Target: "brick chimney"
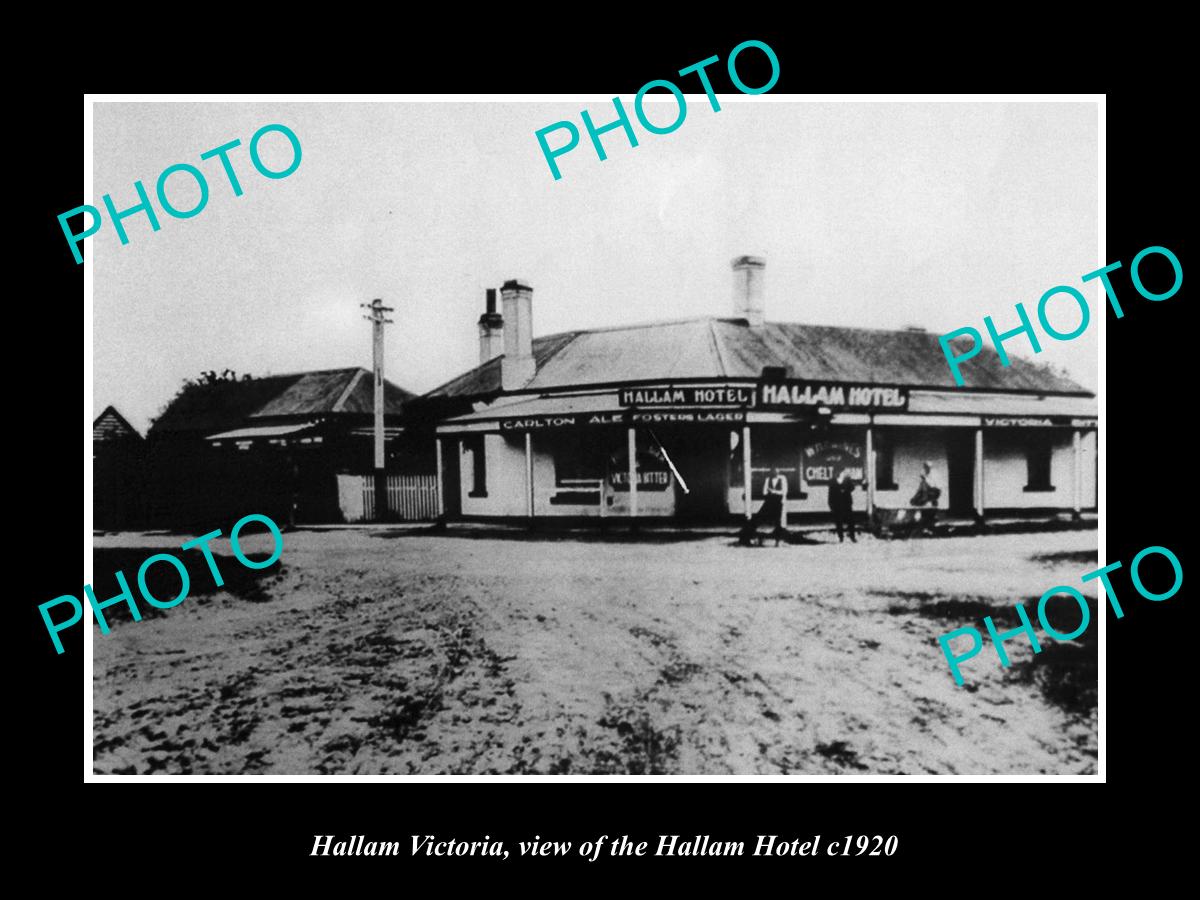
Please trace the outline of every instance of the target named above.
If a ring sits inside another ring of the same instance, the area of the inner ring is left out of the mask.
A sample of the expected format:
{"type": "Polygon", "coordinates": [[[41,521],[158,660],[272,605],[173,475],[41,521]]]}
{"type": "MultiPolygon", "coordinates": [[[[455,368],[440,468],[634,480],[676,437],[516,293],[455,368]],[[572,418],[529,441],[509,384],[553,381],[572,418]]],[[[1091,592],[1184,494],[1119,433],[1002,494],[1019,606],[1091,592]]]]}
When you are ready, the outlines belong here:
{"type": "Polygon", "coordinates": [[[500,356],[504,353],[503,334],[504,318],[497,311],[496,288],[487,288],[486,293],[486,312],[482,314],[478,322],[480,343],[480,365],[494,358],[500,356]]]}
{"type": "Polygon", "coordinates": [[[765,258],[752,256],[739,256],[732,261],[734,281],[734,317],[746,319],[751,327],[763,326],[765,318],[764,296],[765,258]]]}
{"type": "Polygon", "coordinates": [[[501,292],[504,325],[503,332],[504,355],[502,363],[502,388],[507,391],[521,389],[533,378],[536,368],[532,350],[532,288],[521,280],[509,280],[502,285],[501,292]]]}

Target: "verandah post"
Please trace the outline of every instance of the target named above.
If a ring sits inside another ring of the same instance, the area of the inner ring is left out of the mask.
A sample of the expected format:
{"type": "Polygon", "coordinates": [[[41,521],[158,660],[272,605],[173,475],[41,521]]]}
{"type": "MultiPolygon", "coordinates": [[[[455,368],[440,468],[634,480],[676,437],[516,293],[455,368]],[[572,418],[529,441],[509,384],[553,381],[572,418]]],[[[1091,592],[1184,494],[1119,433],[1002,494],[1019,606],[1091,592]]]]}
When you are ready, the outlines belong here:
{"type": "Polygon", "coordinates": [[[984,440],[982,427],[977,427],[975,433],[975,509],[977,521],[982,522],[984,517],[985,501],[984,492],[985,488],[984,475],[984,440]]]}
{"type": "Polygon", "coordinates": [[[1082,467],[1081,430],[1075,429],[1073,433],[1073,509],[1072,518],[1076,520],[1081,518],[1082,467]]]}
{"type": "Polygon", "coordinates": [[[630,497],[630,519],[636,519],[638,515],[638,502],[636,452],[636,430],[635,426],[630,426],[627,431],[628,473],[630,497]]]}
{"type": "Polygon", "coordinates": [[[742,440],[743,462],[744,515],[748,521],[752,516],[752,496],[751,492],[752,482],[750,432],[750,427],[747,423],[743,428],[742,440]]]}

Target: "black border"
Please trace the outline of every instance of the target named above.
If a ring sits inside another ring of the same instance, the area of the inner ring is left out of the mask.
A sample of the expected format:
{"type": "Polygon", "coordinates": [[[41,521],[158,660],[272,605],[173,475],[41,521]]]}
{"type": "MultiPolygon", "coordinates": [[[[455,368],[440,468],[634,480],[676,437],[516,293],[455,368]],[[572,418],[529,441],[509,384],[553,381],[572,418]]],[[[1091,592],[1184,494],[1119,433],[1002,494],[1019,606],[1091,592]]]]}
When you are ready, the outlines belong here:
{"type": "MultiPolygon", "coordinates": [[[[38,601],[79,590],[77,562],[82,535],[71,514],[80,488],[78,407],[66,402],[77,388],[78,367],[43,297],[66,312],[81,298],[82,274],[66,250],[55,215],[80,204],[81,91],[59,84],[25,99],[21,114],[39,138],[23,164],[20,228],[32,228],[34,291],[10,299],[20,329],[51,349],[40,365],[9,369],[27,385],[15,393],[10,440],[18,466],[14,530],[15,603],[25,623],[14,732],[23,763],[11,776],[34,793],[17,811],[20,830],[59,867],[82,830],[89,855],[117,856],[117,864],[80,866],[96,879],[185,877],[191,886],[298,883],[309,889],[344,887],[370,870],[395,887],[414,870],[444,877],[438,887],[459,888],[461,875],[496,879],[495,861],[454,858],[326,859],[309,857],[314,834],[363,834],[392,841],[425,832],[462,839],[544,837],[577,842],[598,835],[708,834],[722,838],[897,833],[902,850],[894,858],[820,864],[836,884],[875,875],[885,887],[901,871],[924,883],[1003,878],[1019,891],[1021,874],[1039,869],[1066,875],[1098,860],[1096,843],[1169,854],[1171,825],[1150,812],[1133,821],[1116,813],[1131,801],[1124,792],[1166,798],[1192,763],[1177,738],[1190,727],[1190,652],[1172,641],[1189,637],[1185,591],[1160,604],[1138,599],[1124,569],[1113,580],[1125,607],[1123,620],[1108,612],[1107,775],[1120,804],[1050,785],[600,784],[415,784],[307,786],[136,787],[81,784],[82,644],[79,630],[65,635],[66,654],[55,656],[36,610],[38,601]]],[[[1007,91],[1034,49],[985,55],[949,49],[937,57],[934,77],[920,78],[913,58],[932,51],[906,47],[893,64],[896,79],[847,69],[863,64],[864,51],[821,54],[819,44],[839,38],[807,23],[783,22],[771,29],[753,22],[728,29],[740,36],[697,36],[635,28],[553,40],[532,35],[451,40],[423,32],[344,64],[299,65],[295,80],[270,89],[496,92],[600,92],[630,96],[646,81],[757,36],[775,48],[783,71],[775,92],[880,90],[1007,91]]],[[[1126,269],[1114,278],[1127,314],[1119,322],[1107,311],[1109,379],[1106,393],[1107,561],[1128,561],[1148,544],[1169,546],[1188,570],[1183,534],[1190,426],[1186,285],[1172,300],[1152,304],[1135,296],[1126,269]]],[[[1143,91],[1130,87],[1108,94],[1107,259],[1127,262],[1146,245],[1171,247],[1187,270],[1183,224],[1192,149],[1175,128],[1188,105],[1168,77],[1143,91]]],[[[586,873],[590,883],[613,876],[631,889],[630,870],[710,880],[733,864],[735,872],[803,877],[815,860],[742,858],[721,860],[623,859],[599,868],[571,859],[506,862],[522,876],[586,873]]],[[[1079,33],[1059,45],[1050,34],[1034,36],[1046,80],[1030,90],[1105,90],[1118,78],[1086,70],[1086,59],[1110,52],[1079,33]]],[[[147,72],[127,71],[128,86],[187,92],[260,90],[266,82],[244,66],[220,75],[200,69],[146,85],[147,72]]],[[[578,882],[548,882],[567,891],[578,882]]]]}

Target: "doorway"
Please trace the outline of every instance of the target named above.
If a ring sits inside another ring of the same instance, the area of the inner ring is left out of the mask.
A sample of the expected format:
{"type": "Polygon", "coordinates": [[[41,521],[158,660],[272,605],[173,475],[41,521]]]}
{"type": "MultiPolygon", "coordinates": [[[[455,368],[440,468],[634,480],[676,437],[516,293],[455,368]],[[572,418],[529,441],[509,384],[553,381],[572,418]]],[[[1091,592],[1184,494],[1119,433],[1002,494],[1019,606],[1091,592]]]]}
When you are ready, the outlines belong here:
{"type": "Polygon", "coordinates": [[[456,518],[461,516],[461,459],[462,453],[460,440],[452,438],[440,438],[441,442],[443,473],[442,483],[438,489],[443,491],[443,505],[444,515],[448,518],[456,518]]]}
{"type": "Polygon", "coordinates": [[[723,430],[712,428],[694,428],[686,430],[670,430],[655,428],[650,442],[656,437],[687,485],[687,491],[675,480],[676,517],[682,519],[716,521],[727,513],[726,463],[728,440],[723,430]]]}
{"type": "Polygon", "coordinates": [[[948,469],[947,478],[948,500],[946,505],[950,514],[958,516],[971,516],[974,511],[974,479],[975,447],[973,430],[965,428],[955,428],[947,431],[946,436],[947,460],[948,469]]]}

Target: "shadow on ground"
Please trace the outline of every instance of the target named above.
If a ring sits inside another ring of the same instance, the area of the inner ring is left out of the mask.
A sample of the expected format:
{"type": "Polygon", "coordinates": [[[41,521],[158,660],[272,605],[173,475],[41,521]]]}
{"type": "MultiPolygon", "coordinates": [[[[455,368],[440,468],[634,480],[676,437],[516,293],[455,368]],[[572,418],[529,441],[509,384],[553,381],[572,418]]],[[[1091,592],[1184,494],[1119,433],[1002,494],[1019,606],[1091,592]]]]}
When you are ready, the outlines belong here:
{"type": "MultiPolygon", "coordinates": [[[[137,573],[145,560],[157,554],[169,554],[180,560],[188,571],[189,589],[181,603],[204,603],[220,590],[253,603],[268,602],[271,598],[265,587],[280,576],[283,570],[279,563],[262,570],[249,569],[234,557],[213,553],[213,560],[224,581],[220,588],[216,585],[204,557],[198,550],[184,551],[176,547],[93,548],[93,591],[99,603],[119,595],[121,588],[115,573],[122,572],[143,619],[153,619],[169,614],[172,608],[160,609],[145,601],[138,587],[137,573]]],[[[161,602],[169,602],[180,593],[181,580],[177,569],[167,561],[159,561],[147,569],[145,580],[149,593],[161,602]]],[[[104,609],[104,616],[110,628],[135,621],[126,603],[120,603],[104,609]]],[[[257,562],[265,561],[271,554],[246,553],[247,558],[257,562]]]]}
{"type": "MultiPolygon", "coordinates": [[[[1008,670],[1008,680],[1036,685],[1046,700],[1070,715],[1086,717],[1095,711],[1098,700],[1098,629],[1096,625],[1098,613],[1095,601],[1088,597],[1089,626],[1077,639],[1057,641],[1039,629],[1038,639],[1041,651],[1028,660],[1013,663],[1008,670]]],[[[996,604],[992,598],[983,596],[946,596],[929,592],[891,591],[869,591],[874,595],[894,600],[887,610],[890,615],[930,618],[945,623],[947,631],[962,627],[974,627],[984,634],[985,645],[989,643],[981,620],[989,615],[1000,632],[1021,626],[1014,604],[996,604]]],[[[1052,624],[1064,634],[1071,633],[1081,621],[1077,603],[1065,596],[1054,598],[1047,604],[1046,613],[1052,624]]],[[[1045,558],[1065,559],[1091,554],[1045,554],[1045,558]]]]}

